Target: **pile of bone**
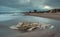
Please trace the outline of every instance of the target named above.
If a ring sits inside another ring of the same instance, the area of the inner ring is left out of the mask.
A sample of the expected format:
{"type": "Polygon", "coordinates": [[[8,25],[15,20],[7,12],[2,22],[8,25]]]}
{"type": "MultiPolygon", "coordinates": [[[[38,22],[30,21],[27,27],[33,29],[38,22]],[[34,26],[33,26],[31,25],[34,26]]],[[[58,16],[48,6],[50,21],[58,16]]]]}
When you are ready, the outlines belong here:
{"type": "Polygon", "coordinates": [[[32,31],[38,28],[43,30],[44,29],[53,28],[55,26],[51,26],[49,23],[47,26],[47,24],[35,23],[28,23],[22,22],[24,23],[19,23],[15,26],[10,28],[19,29],[17,30],[28,31],[32,31]],[[16,28],[14,28],[14,27],[15,27],[16,28]]]}

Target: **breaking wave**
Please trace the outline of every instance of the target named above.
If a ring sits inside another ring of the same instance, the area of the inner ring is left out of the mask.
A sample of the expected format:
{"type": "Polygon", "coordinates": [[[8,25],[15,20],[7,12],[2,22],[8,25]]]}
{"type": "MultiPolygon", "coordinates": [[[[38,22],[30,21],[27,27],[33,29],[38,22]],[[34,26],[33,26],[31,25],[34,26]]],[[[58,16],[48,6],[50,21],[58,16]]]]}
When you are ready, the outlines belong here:
{"type": "Polygon", "coordinates": [[[16,13],[18,12],[14,13],[0,13],[0,21],[4,21],[9,20],[16,18],[17,18],[22,15],[25,15],[21,13],[16,13]]]}

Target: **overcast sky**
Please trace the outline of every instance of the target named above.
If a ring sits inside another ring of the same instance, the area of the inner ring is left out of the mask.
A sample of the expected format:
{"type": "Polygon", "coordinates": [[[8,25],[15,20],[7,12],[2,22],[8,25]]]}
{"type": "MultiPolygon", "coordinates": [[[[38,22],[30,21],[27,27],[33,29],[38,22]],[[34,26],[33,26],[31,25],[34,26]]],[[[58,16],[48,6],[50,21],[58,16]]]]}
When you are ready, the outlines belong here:
{"type": "Polygon", "coordinates": [[[8,10],[12,11],[10,10],[15,11],[13,10],[17,11],[15,10],[20,11],[27,11],[36,9],[39,10],[44,10],[45,8],[45,11],[48,7],[49,9],[52,8],[60,8],[60,0],[0,0],[0,11],[10,11],[8,10]],[[47,8],[46,9],[46,7],[47,7],[47,8]]]}

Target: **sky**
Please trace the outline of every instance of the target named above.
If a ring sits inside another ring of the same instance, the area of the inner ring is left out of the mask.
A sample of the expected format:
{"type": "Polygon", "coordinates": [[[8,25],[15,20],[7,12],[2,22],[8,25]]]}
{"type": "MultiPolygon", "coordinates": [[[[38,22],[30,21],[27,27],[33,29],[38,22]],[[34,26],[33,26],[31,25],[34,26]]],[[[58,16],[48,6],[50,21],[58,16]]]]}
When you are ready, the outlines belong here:
{"type": "Polygon", "coordinates": [[[39,10],[47,10],[56,8],[60,8],[60,0],[0,0],[0,11],[26,11],[39,10]]]}

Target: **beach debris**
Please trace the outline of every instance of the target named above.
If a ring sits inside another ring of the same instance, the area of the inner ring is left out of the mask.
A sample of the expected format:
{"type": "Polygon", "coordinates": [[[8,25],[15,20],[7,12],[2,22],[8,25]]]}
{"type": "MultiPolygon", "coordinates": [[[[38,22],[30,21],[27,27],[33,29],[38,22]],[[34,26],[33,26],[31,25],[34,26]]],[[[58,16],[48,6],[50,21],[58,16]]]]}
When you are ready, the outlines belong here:
{"type": "Polygon", "coordinates": [[[47,24],[35,23],[27,22],[29,23],[23,22],[21,22],[19,23],[15,26],[12,26],[9,28],[13,29],[17,29],[21,31],[32,31],[37,29],[38,28],[43,30],[46,29],[50,28],[50,29],[54,27],[49,24],[47,24]]]}

